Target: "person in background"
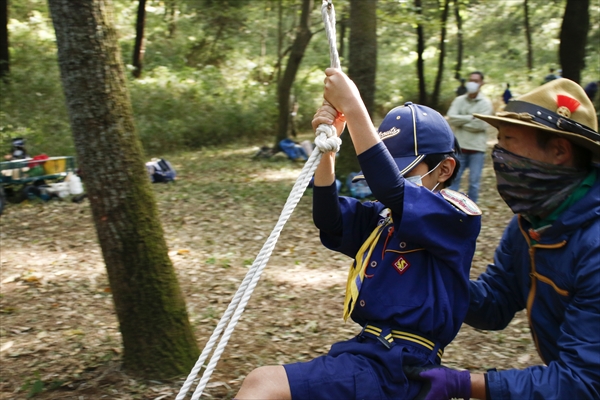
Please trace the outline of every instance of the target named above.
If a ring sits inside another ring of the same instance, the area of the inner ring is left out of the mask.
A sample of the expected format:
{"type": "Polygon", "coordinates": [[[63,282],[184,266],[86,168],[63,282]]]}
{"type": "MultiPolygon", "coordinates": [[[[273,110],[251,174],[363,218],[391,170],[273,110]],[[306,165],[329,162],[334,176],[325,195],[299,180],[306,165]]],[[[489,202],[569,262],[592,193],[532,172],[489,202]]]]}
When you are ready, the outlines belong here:
{"type": "Polygon", "coordinates": [[[503,93],[503,100],[505,104],[509,104],[508,103],[512,98],[512,94],[510,90],[510,84],[508,83],[507,82],[505,91],[503,93]]]}
{"type": "Polygon", "coordinates": [[[480,92],[484,82],[484,75],[478,71],[474,71],[469,75],[469,79],[466,85],[467,93],[454,99],[447,113],[446,118],[453,130],[462,151],[459,156],[460,166],[457,177],[450,188],[455,191],[459,190],[462,176],[465,170],[469,168],[469,184],[467,193],[471,200],[477,203],[481,174],[483,169],[485,152],[487,145],[487,134],[488,124],[474,117],[474,113],[492,115],[494,110],[491,101],[480,92]]]}
{"type": "Polygon", "coordinates": [[[589,83],[585,86],[584,90],[589,99],[593,102],[596,95],[598,91],[598,88],[600,84],[600,81],[594,81],[589,83]]]}
{"type": "Polygon", "coordinates": [[[14,138],[11,143],[11,147],[10,154],[4,155],[4,159],[8,161],[25,159],[29,157],[26,150],[25,145],[25,139],[21,138],[14,138]]]}
{"type": "Polygon", "coordinates": [[[472,397],[482,399],[600,399],[600,166],[593,161],[600,158],[600,141],[596,111],[583,89],[576,83],[567,79],[560,79],[541,86],[509,103],[504,111],[492,116],[476,115],[499,129],[498,143],[491,152],[499,194],[515,214],[505,231],[495,254],[494,261],[478,279],[470,282],[470,304],[465,323],[477,329],[500,330],[506,328],[517,312],[527,308],[532,337],[543,364],[522,369],[490,370],[485,374],[472,374],[441,367],[431,369],[413,368],[407,372],[412,379],[428,381],[421,398],[429,400],[468,396],[468,392],[455,389],[457,385],[470,386],[472,397]]]}
{"type": "Polygon", "coordinates": [[[466,93],[467,91],[465,84],[465,80],[464,78],[460,78],[460,83],[459,87],[455,90],[456,96],[460,96],[466,93]]]}
{"type": "MultiPolygon", "coordinates": [[[[560,76],[559,74],[555,74],[555,70],[554,68],[550,68],[549,70],[549,74],[545,76],[544,81],[544,83],[547,83],[553,80],[560,78],[560,76]]],[[[563,72],[560,70],[559,70],[559,71],[563,72]]]]}

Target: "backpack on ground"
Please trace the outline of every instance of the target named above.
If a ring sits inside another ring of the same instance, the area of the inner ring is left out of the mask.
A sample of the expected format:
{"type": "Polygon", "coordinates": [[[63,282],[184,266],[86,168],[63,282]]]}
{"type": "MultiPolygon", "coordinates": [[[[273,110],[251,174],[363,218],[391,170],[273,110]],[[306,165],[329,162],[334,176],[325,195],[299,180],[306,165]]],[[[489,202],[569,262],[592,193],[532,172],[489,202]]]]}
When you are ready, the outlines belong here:
{"type": "Polygon", "coordinates": [[[167,183],[175,180],[176,172],[172,166],[171,163],[164,159],[157,159],[155,158],[150,161],[146,163],[146,168],[150,177],[152,183],[167,183]]]}

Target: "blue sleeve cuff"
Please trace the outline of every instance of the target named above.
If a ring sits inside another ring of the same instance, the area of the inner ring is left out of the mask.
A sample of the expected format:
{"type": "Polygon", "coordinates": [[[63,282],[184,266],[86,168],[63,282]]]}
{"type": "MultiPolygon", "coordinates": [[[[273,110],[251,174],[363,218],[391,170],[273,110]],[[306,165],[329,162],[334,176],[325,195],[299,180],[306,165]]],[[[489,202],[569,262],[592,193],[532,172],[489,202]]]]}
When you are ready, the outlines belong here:
{"type": "Polygon", "coordinates": [[[313,189],[313,221],[318,229],[330,235],[338,236],[342,236],[342,217],[338,197],[336,184],[335,181],[332,185],[323,187],[315,186],[313,189]]]}

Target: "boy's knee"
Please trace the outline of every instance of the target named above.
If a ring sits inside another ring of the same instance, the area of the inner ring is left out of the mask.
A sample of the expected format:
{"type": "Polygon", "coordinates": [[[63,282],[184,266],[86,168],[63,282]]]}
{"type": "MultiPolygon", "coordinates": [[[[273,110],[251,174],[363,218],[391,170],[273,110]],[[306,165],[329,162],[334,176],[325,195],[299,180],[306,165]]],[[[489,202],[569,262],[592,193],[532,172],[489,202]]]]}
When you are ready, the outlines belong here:
{"type": "Polygon", "coordinates": [[[244,379],[243,384],[245,386],[251,387],[260,386],[262,381],[266,378],[266,369],[269,367],[264,366],[253,369],[244,379]]]}
{"type": "Polygon", "coordinates": [[[248,374],[244,380],[236,398],[243,399],[287,399],[291,398],[289,390],[289,386],[283,367],[279,366],[263,366],[255,369],[248,374]]]}

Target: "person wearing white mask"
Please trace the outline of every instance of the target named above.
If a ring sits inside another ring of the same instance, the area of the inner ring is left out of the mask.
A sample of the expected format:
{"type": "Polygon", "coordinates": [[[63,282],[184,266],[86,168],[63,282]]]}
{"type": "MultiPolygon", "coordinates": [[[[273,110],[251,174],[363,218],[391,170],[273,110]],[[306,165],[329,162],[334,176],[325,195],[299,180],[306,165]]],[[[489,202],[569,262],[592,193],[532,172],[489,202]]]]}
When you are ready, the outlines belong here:
{"type": "Polygon", "coordinates": [[[483,169],[487,138],[488,125],[473,116],[474,113],[485,115],[492,115],[494,111],[491,101],[482,94],[480,90],[484,83],[484,74],[478,71],[474,71],[469,75],[469,79],[466,85],[467,93],[454,99],[446,115],[448,121],[463,152],[459,155],[460,165],[457,177],[451,187],[455,192],[459,190],[462,176],[465,170],[469,168],[469,181],[467,194],[474,202],[478,202],[478,197],[481,174],[483,169]]]}

